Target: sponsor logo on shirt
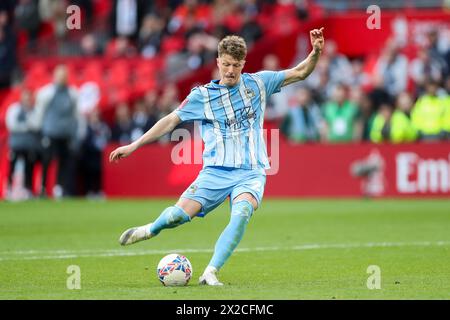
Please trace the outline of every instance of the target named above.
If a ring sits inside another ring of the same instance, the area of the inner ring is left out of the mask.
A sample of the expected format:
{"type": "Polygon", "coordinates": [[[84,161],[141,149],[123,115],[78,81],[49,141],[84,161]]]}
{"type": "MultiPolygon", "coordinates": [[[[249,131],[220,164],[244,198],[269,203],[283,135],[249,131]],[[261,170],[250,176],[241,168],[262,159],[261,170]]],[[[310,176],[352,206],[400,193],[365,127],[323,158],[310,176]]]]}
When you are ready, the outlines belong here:
{"type": "Polygon", "coordinates": [[[246,106],[246,107],[236,110],[235,111],[235,118],[225,120],[224,123],[225,127],[234,130],[251,127],[250,126],[250,124],[249,120],[255,118],[256,114],[253,110],[251,106],[246,106]]]}
{"type": "Polygon", "coordinates": [[[197,190],[198,189],[197,185],[191,185],[188,189],[188,193],[194,194],[197,190]]]}

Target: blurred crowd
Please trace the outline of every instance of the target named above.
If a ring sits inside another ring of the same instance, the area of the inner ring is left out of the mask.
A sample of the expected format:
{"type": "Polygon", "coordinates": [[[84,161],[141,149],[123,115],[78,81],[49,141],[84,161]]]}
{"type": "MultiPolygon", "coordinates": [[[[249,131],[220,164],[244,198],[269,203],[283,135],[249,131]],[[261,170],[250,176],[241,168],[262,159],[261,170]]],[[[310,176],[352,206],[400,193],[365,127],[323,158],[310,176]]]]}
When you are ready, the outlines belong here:
{"type": "MultiPolygon", "coordinates": [[[[54,70],[53,81],[34,93],[26,89],[22,90],[20,100],[9,107],[6,116],[6,125],[9,132],[10,162],[9,186],[13,184],[14,169],[20,158],[24,164],[24,183],[30,196],[32,196],[33,184],[33,168],[39,163],[42,167],[42,176],[39,188],[39,195],[44,198],[50,194],[56,197],[78,195],[81,183],[83,192],[92,197],[102,197],[101,180],[103,151],[108,143],[127,144],[135,140],[148,130],[160,119],[174,110],[179,104],[177,86],[168,84],[161,92],[150,91],[131,105],[124,102],[118,104],[115,108],[114,120],[110,123],[105,122],[97,108],[83,112],[80,106],[80,95],[76,87],[71,86],[68,81],[68,71],[66,65],[58,65],[54,70]],[[57,160],[58,166],[57,180],[53,191],[46,190],[48,170],[53,160],[57,160]]],[[[159,143],[167,143],[171,140],[169,135],[160,138],[159,143]]]]}
{"type": "MultiPolygon", "coordinates": [[[[57,65],[53,72],[53,81],[34,91],[24,87],[19,101],[9,106],[6,116],[10,151],[10,171],[8,179],[8,193],[12,192],[14,171],[20,161],[23,165],[26,197],[32,197],[35,184],[39,184],[37,195],[61,197],[83,194],[93,197],[102,197],[102,154],[108,143],[126,144],[138,138],[163,117],[178,107],[181,98],[174,80],[184,74],[199,69],[215,58],[218,41],[226,34],[235,33],[244,37],[250,49],[268,30],[263,27],[264,18],[270,17],[270,9],[280,1],[243,0],[229,1],[174,0],[160,1],[126,0],[102,1],[3,0],[0,5],[0,88],[12,86],[17,63],[17,31],[26,33],[26,52],[40,54],[50,49],[47,44],[42,45],[42,24],[50,24],[53,39],[60,44],[52,54],[63,55],[68,53],[88,57],[137,57],[151,58],[160,55],[167,55],[164,71],[165,86],[146,91],[136,99],[116,101],[113,119],[106,119],[97,106],[85,107],[89,101],[97,101],[95,90],[83,92],[70,84],[70,70],[64,65],[57,65]],[[71,3],[79,5],[89,26],[73,40],[68,33],[61,16],[66,17],[65,8],[71,3]],[[54,159],[58,164],[57,180],[53,190],[46,190],[48,172],[54,159]],[[111,3],[107,10],[105,28],[97,20],[94,3],[111,3]],[[42,176],[37,183],[33,181],[34,168],[39,164],[42,168],[42,176]]],[[[350,59],[339,52],[338,45],[331,39],[326,39],[325,50],[315,70],[306,80],[286,87],[267,101],[266,121],[281,129],[283,138],[296,143],[346,143],[350,142],[399,143],[422,141],[442,141],[450,139],[450,33],[446,30],[429,29],[423,44],[417,48],[412,58],[403,53],[404,43],[389,39],[370,72],[364,58],[350,59]]],[[[264,58],[262,70],[281,70],[278,56],[270,54],[264,58]]],[[[308,15],[305,5],[309,1],[289,1],[295,4],[295,19],[306,19],[308,15]]],[[[170,136],[160,138],[159,144],[170,142],[170,136]]],[[[217,69],[211,77],[217,79],[217,69]]]]}
{"type": "Polygon", "coordinates": [[[24,55],[82,56],[91,57],[126,58],[139,57],[150,58],[160,55],[168,56],[164,72],[168,80],[175,79],[180,75],[199,68],[214,58],[219,39],[228,33],[238,34],[245,39],[249,47],[262,36],[266,29],[270,29],[267,23],[278,3],[291,2],[295,9],[294,17],[305,18],[305,6],[308,1],[249,0],[161,0],[157,1],[135,0],[2,0],[0,4],[0,46],[8,54],[0,57],[0,89],[9,86],[15,79],[14,68],[19,67],[16,57],[24,55]],[[82,11],[82,29],[73,33],[67,26],[68,14],[65,10],[71,5],[77,5],[82,11]]]}
{"type": "MultiPolygon", "coordinates": [[[[327,40],[324,52],[314,72],[303,82],[288,87],[279,94],[271,99],[270,111],[265,115],[272,119],[280,119],[280,128],[289,140],[300,143],[329,142],[354,142],[367,141],[375,143],[403,143],[419,141],[450,141],[450,31],[431,29],[426,32],[426,39],[422,45],[417,48],[413,58],[409,59],[402,52],[402,45],[393,39],[389,39],[370,72],[363,69],[364,61],[360,59],[350,59],[339,53],[337,46],[332,40],[327,40]]],[[[276,57],[270,56],[266,58],[266,67],[277,66],[276,57]]]]}
{"type": "MultiPolygon", "coordinates": [[[[162,0],[158,1],[130,0],[1,0],[0,5],[0,89],[18,85],[23,87],[19,101],[8,107],[6,122],[9,133],[10,161],[10,171],[8,179],[8,195],[12,192],[14,173],[18,163],[23,164],[26,196],[34,196],[35,183],[33,179],[34,168],[39,164],[42,168],[37,194],[43,197],[50,195],[57,197],[72,196],[81,193],[94,197],[101,197],[102,163],[102,153],[108,142],[123,144],[133,141],[154,125],[161,118],[174,110],[180,104],[178,89],[173,83],[180,76],[198,69],[215,59],[218,41],[227,34],[233,33],[243,36],[250,50],[254,42],[260,39],[265,31],[263,26],[281,1],[273,0],[162,0]],[[20,59],[26,61],[41,56],[80,56],[88,58],[102,57],[107,59],[164,57],[164,68],[157,77],[165,83],[162,87],[147,90],[135,99],[117,99],[114,109],[114,118],[106,122],[101,111],[92,101],[98,102],[98,88],[73,88],[70,78],[76,71],[64,65],[57,65],[53,72],[53,81],[41,87],[31,89],[26,86],[20,59]],[[68,5],[76,5],[81,8],[83,27],[80,32],[71,32],[66,23],[68,5]],[[53,190],[46,190],[48,172],[53,160],[57,160],[57,180],[53,190]]],[[[289,2],[294,8],[292,19],[306,19],[304,7],[306,1],[289,2]]],[[[171,139],[166,135],[158,142],[165,143],[171,139]]]]}

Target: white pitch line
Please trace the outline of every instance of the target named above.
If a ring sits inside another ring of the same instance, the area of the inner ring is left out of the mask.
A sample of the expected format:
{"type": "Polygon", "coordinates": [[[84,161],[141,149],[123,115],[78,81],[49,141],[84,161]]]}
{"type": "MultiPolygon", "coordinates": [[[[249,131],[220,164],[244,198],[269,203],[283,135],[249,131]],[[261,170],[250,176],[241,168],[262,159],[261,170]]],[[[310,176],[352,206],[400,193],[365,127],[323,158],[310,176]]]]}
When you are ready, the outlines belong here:
{"type": "MultiPolygon", "coordinates": [[[[2,252],[13,256],[0,257],[0,261],[27,260],[48,260],[71,259],[79,258],[98,257],[136,256],[175,253],[212,253],[213,249],[192,249],[187,249],[133,250],[126,251],[126,249],[84,250],[65,250],[43,251],[36,250],[20,251],[2,252]]],[[[366,248],[399,247],[416,246],[416,247],[439,246],[450,246],[450,241],[417,241],[415,242],[381,242],[377,243],[373,242],[367,243],[316,244],[307,244],[292,246],[282,246],[237,248],[235,252],[255,252],[278,251],[295,251],[325,249],[343,249],[366,248]]]]}

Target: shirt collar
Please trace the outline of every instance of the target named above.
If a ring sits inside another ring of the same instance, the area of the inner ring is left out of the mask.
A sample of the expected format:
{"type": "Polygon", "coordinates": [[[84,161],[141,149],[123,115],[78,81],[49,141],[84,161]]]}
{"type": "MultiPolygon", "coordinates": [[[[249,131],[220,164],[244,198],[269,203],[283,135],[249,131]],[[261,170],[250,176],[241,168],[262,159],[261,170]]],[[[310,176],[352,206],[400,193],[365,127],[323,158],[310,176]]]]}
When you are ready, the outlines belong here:
{"type": "Polygon", "coordinates": [[[212,87],[217,88],[226,88],[228,89],[237,88],[241,85],[243,74],[241,74],[240,78],[237,84],[233,86],[228,86],[219,84],[220,79],[211,80],[210,84],[211,84],[212,87]]]}

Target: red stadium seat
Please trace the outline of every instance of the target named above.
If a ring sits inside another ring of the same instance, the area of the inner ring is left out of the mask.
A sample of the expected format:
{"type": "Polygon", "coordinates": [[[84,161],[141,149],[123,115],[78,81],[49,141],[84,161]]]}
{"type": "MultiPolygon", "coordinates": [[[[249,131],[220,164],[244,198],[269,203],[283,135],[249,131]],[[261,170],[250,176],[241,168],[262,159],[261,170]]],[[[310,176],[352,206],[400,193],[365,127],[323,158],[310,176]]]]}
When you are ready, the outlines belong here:
{"type": "Polygon", "coordinates": [[[107,83],[111,85],[112,86],[124,86],[129,82],[131,69],[127,62],[118,62],[117,63],[113,63],[108,72],[108,74],[107,83]]]}
{"type": "Polygon", "coordinates": [[[44,62],[35,62],[30,65],[30,69],[28,70],[27,71],[27,75],[33,76],[34,77],[38,77],[46,75],[49,73],[49,69],[47,64],[44,62]]]}
{"type": "Polygon", "coordinates": [[[104,79],[104,71],[103,64],[98,60],[94,60],[86,64],[86,65],[83,69],[83,80],[86,81],[93,81],[99,83],[103,83],[104,79]]]}
{"type": "Polygon", "coordinates": [[[133,93],[131,98],[134,99],[140,98],[140,97],[144,96],[146,92],[153,90],[157,88],[157,83],[154,78],[147,78],[149,79],[139,81],[135,81],[134,85],[133,86],[133,93]]]}
{"type": "Polygon", "coordinates": [[[44,86],[48,84],[52,81],[52,77],[50,76],[47,77],[38,79],[29,77],[24,81],[24,86],[28,88],[33,91],[37,91],[38,90],[44,86]]]}
{"type": "Polygon", "coordinates": [[[161,46],[161,52],[165,55],[178,52],[182,50],[185,46],[185,42],[183,38],[182,37],[174,36],[170,36],[172,37],[167,37],[163,39],[161,46]]]}

